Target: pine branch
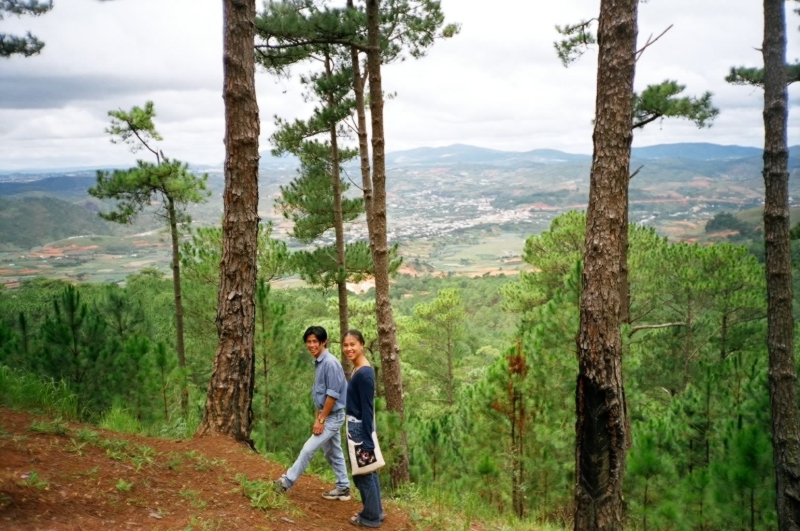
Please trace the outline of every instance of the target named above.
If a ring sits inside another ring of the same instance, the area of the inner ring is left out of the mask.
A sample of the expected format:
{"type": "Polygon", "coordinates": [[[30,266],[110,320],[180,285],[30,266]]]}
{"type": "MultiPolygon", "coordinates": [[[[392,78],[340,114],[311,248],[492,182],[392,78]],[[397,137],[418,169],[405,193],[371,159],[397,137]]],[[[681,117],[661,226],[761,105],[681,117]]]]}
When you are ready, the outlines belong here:
{"type": "Polygon", "coordinates": [[[682,322],[675,322],[673,323],[667,323],[647,325],[642,325],[635,327],[631,328],[628,334],[629,339],[637,332],[644,330],[662,329],[665,328],[682,326],[686,326],[686,323],[682,322]]]}
{"type": "Polygon", "coordinates": [[[674,26],[671,23],[665,30],[654,39],[652,37],[652,33],[648,38],[646,44],[640,49],[635,52],[635,61],[639,62],[638,61],[643,53],[649,46],[653,44],[657,41],[674,26]]]}

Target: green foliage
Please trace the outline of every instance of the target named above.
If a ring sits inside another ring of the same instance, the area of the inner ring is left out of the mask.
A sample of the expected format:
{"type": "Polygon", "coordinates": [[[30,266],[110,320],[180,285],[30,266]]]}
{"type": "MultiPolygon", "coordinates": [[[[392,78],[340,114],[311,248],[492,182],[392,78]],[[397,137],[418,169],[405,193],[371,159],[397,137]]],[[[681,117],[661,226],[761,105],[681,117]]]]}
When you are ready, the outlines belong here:
{"type": "MultiPolygon", "coordinates": [[[[311,285],[319,286],[325,289],[331,289],[342,277],[342,273],[338,268],[334,246],[319,246],[310,251],[297,251],[292,256],[292,262],[302,279],[311,285]]],[[[357,283],[373,276],[374,270],[370,246],[366,240],[345,244],[345,258],[346,270],[344,274],[344,281],[357,283]]],[[[389,274],[394,275],[402,264],[402,259],[399,255],[397,243],[389,248],[389,274]]]]}
{"type": "MultiPolygon", "coordinates": [[[[292,236],[304,243],[312,243],[326,232],[334,228],[333,199],[333,190],[330,172],[330,147],[318,144],[323,149],[316,159],[305,161],[305,156],[301,157],[300,176],[286,186],[281,186],[281,197],[277,199],[276,206],[285,217],[293,222],[292,236]]],[[[352,199],[343,197],[342,202],[343,221],[346,223],[354,220],[364,212],[363,198],[352,199]]],[[[349,189],[349,184],[340,178],[340,184],[343,194],[349,189]]],[[[316,144],[308,141],[305,145],[316,144]]]]}
{"type": "Polygon", "coordinates": [[[156,130],[152,120],[156,115],[153,102],[148,100],[143,108],[135,106],[128,112],[121,109],[114,111],[109,111],[108,114],[111,118],[111,125],[105,130],[111,137],[112,143],[123,143],[130,146],[131,151],[135,153],[148,147],[151,142],[164,140],[156,130]]]}
{"type": "Polygon", "coordinates": [[[446,289],[438,292],[437,298],[430,303],[420,303],[414,307],[412,319],[407,328],[413,334],[412,345],[409,350],[409,361],[427,374],[426,381],[437,384],[428,388],[433,391],[431,398],[435,400],[445,400],[448,405],[453,406],[457,388],[456,373],[466,349],[463,343],[466,333],[466,313],[460,291],[455,289],[446,289]]]}
{"type": "Polygon", "coordinates": [[[658,119],[671,118],[682,118],[694,122],[698,128],[710,127],[710,123],[719,113],[719,109],[713,106],[711,101],[712,93],[706,91],[701,97],[678,97],[686,87],[671,80],[667,80],[657,85],[650,85],[640,94],[634,94],[633,103],[633,129],[640,128],[658,119]]]}
{"type": "Polygon", "coordinates": [[[571,274],[574,265],[583,255],[585,216],[583,212],[571,211],[555,218],[551,223],[550,229],[537,235],[532,235],[526,240],[523,252],[523,258],[531,267],[532,271],[524,271],[519,274],[519,282],[509,283],[502,289],[506,310],[522,314],[523,320],[553,296],[561,287],[566,276],[571,274]]]}
{"type": "MultiPolygon", "coordinates": [[[[7,58],[16,55],[21,55],[27,57],[38,54],[46,44],[34,36],[28,31],[26,36],[22,37],[0,33],[0,57],[7,58]]],[[[38,16],[44,14],[54,7],[52,0],[43,1],[37,0],[3,0],[0,3],[0,20],[2,20],[7,16],[18,16],[27,15],[38,16]]]]}
{"type": "MultiPolygon", "coordinates": [[[[101,212],[100,217],[116,223],[128,224],[157,198],[161,200],[167,214],[161,214],[167,217],[175,206],[181,207],[191,203],[204,202],[210,193],[206,188],[207,174],[199,177],[189,171],[187,163],[165,158],[156,164],[139,160],[136,167],[127,170],[97,171],[97,184],[88,190],[89,194],[100,199],[116,199],[115,209],[107,213],[101,212]]],[[[189,216],[177,211],[179,215],[179,222],[185,223],[190,221],[189,216]]]]}
{"type": "MultiPolygon", "coordinates": [[[[178,243],[179,223],[190,223],[190,217],[184,212],[188,204],[204,202],[210,194],[206,187],[207,175],[198,176],[190,172],[186,163],[168,159],[151,143],[161,139],[152,120],[155,116],[154,104],[148,100],[144,108],[135,106],[129,111],[110,111],[111,124],[107,131],[112,137],[112,142],[122,142],[131,146],[133,153],[145,148],[155,156],[156,164],[138,159],[136,167],[112,172],[98,171],[96,186],[88,190],[89,194],[100,199],[112,199],[116,201],[113,211],[99,213],[102,218],[119,223],[129,223],[156,199],[160,200],[163,210],[161,214],[167,221],[172,239],[173,256],[177,257],[179,252],[178,243]]],[[[180,285],[180,263],[176,257],[172,263],[174,281],[180,285]]],[[[175,318],[181,320],[181,300],[175,292],[175,318]]],[[[175,332],[182,337],[177,339],[177,345],[182,349],[184,340],[182,323],[178,324],[175,332]]],[[[181,350],[177,357],[183,359],[185,353],[181,350]]]]}
{"type": "MultiPolygon", "coordinates": [[[[222,230],[218,227],[204,227],[192,232],[190,238],[182,244],[180,251],[183,271],[184,289],[187,362],[190,368],[190,377],[199,388],[203,388],[212,368],[212,363],[207,353],[215,351],[218,339],[215,321],[218,301],[219,270],[222,254],[222,230]]],[[[259,224],[257,246],[257,271],[258,281],[267,283],[279,280],[292,274],[295,268],[286,243],[273,237],[273,225],[269,223],[259,224]]]]}
{"type": "Polygon", "coordinates": [[[736,231],[738,234],[735,239],[751,238],[756,234],[753,226],[741,220],[729,212],[722,212],[717,214],[705,224],[705,233],[711,233],[729,231],[736,231]]]}
{"type": "Polygon", "coordinates": [[[0,364],[0,404],[6,407],[36,411],[40,411],[49,415],[59,416],[69,420],[75,420],[79,419],[78,398],[69,388],[66,382],[62,380],[57,381],[34,374],[21,372],[0,364]]]}
{"type": "Polygon", "coordinates": [[[134,484],[133,482],[129,482],[123,479],[119,479],[115,486],[116,490],[122,492],[127,492],[131,490],[134,484]]]}
{"type": "Polygon", "coordinates": [[[12,245],[17,248],[28,250],[33,247],[60,240],[78,234],[110,235],[124,232],[99,218],[96,214],[84,206],[53,197],[33,197],[23,196],[10,199],[0,198],[0,243],[12,245]]]}
{"type": "MultiPolygon", "coordinates": [[[[729,74],[725,77],[725,81],[733,85],[763,87],[764,81],[764,73],[763,68],[747,67],[742,66],[740,67],[731,67],[729,74]]],[[[787,84],[791,84],[800,81],[800,61],[790,64],[786,64],[787,84]]]]}
{"type": "Polygon", "coordinates": [[[573,25],[556,26],[556,31],[565,38],[560,41],[554,43],[557,55],[565,68],[581,57],[587,51],[588,47],[597,43],[596,37],[595,33],[591,30],[591,24],[598,21],[595,19],[589,19],[573,25]]]}
{"type": "Polygon", "coordinates": [[[182,489],[179,494],[180,497],[188,501],[191,506],[200,509],[206,508],[207,504],[200,496],[200,492],[196,490],[186,489],[182,489]]]}
{"type": "MultiPolygon", "coordinates": [[[[634,92],[633,99],[632,129],[641,128],[655,120],[667,118],[682,118],[694,122],[698,128],[710,127],[711,123],[719,113],[719,109],[712,105],[712,92],[706,92],[699,97],[678,97],[686,87],[673,80],[666,80],[658,85],[650,85],[640,94],[634,92]]],[[[556,52],[563,65],[567,67],[582,56],[589,47],[597,43],[596,36],[591,26],[598,20],[593,18],[573,25],[556,26],[556,31],[565,38],[554,43],[556,52]]],[[[646,47],[654,41],[648,41],[644,47],[633,52],[637,61],[646,47]]]]}
{"type": "Polygon", "coordinates": [[[24,476],[24,481],[19,483],[20,485],[37,489],[44,490],[49,489],[49,482],[39,477],[38,472],[33,471],[24,476]]]}
{"type": "MultiPolygon", "coordinates": [[[[554,219],[549,230],[528,239],[523,253],[530,270],[520,277],[447,278],[398,276],[392,286],[406,395],[406,423],[384,412],[383,388],[377,390],[378,431],[385,446],[406,429],[414,484],[397,493],[401,503],[412,508],[422,529],[460,529],[479,518],[508,529],[569,527],[574,483],[575,353],[585,216],[571,211],[554,219]],[[442,377],[448,334],[454,339],[451,403],[442,377]]],[[[645,227],[630,226],[631,325],[624,327],[624,372],[632,441],[624,490],[629,528],[655,530],[748,528],[752,517],[755,529],[775,529],[768,405],[764,272],[757,259],[743,246],[674,244],[645,227]]],[[[185,253],[187,324],[191,326],[188,375],[175,370],[171,347],[171,280],[152,270],[129,277],[124,288],[84,285],[75,290],[86,315],[79,331],[96,321],[104,331],[97,339],[98,362],[86,369],[93,382],[77,387],[65,370],[74,413],[47,413],[72,420],[78,416],[77,395],[85,417],[120,431],[165,436],[188,436],[198,420],[215,346],[216,265],[222,242],[199,232],[185,253]],[[181,377],[192,390],[189,417],[182,417],[176,409],[181,377]]],[[[265,268],[256,290],[256,371],[253,436],[258,449],[283,462],[291,462],[307,437],[313,409],[308,393],[314,368],[299,335],[311,323],[337,329],[337,301],[314,288],[275,289],[265,268]]],[[[31,360],[25,367],[42,375],[55,373],[43,352],[60,344],[45,339],[45,321],[57,322],[54,298],[63,308],[66,284],[39,280],[0,296],[0,347],[17,359],[31,360]],[[21,357],[23,329],[30,355],[21,357]]],[[[84,431],[69,434],[67,449],[79,455],[86,443],[98,447],[135,470],[144,470],[158,458],[151,449],[84,431]]],[[[46,381],[0,366],[0,402],[11,400],[25,408],[39,399],[50,405],[46,381]]],[[[373,296],[351,295],[348,306],[349,323],[365,333],[368,356],[380,372],[373,296]]],[[[253,505],[269,510],[286,501],[273,496],[269,483],[238,479],[253,505]]],[[[223,465],[183,453],[168,458],[171,467],[191,466],[202,470],[223,465]]],[[[328,470],[321,456],[311,470],[328,470]]]]}
{"type": "Polygon", "coordinates": [[[142,426],[138,419],[121,406],[115,405],[103,415],[98,425],[103,429],[120,433],[135,434],[142,433],[142,426]]]}
{"type": "Polygon", "coordinates": [[[60,417],[52,421],[34,421],[31,426],[30,430],[38,433],[42,433],[54,435],[66,435],[67,431],[67,425],[60,417]]]}
{"type": "MultiPolygon", "coordinates": [[[[257,61],[271,71],[281,75],[287,75],[289,67],[308,59],[322,47],[340,46],[349,54],[349,47],[354,45],[359,52],[366,51],[366,15],[362,5],[352,9],[330,7],[326,2],[311,0],[293,0],[288,2],[268,2],[256,20],[256,53],[257,61]]],[[[380,27],[383,63],[387,64],[410,57],[417,59],[424,56],[435,40],[451,38],[459,33],[460,25],[452,23],[446,24],[439,0],[388,0],[380,3],[381,16],[380,27]]]]}
{"type": "Polygon", "coordinates": [[[268,482],[261,480],[248,480],[246,474],[236,474],[236,481],[240,484],[240,488],[243,495],[250,500],[251,507],[264,511],[283,510],[289,510],[291,507],[287,497],[277,492],[273,485],[268,482]]]}

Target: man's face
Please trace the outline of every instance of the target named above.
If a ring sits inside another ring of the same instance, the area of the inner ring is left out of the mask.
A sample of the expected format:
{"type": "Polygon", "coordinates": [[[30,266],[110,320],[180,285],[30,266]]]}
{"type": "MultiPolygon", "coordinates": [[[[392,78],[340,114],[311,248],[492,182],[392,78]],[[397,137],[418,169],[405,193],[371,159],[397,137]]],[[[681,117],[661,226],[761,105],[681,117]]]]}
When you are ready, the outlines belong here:
{"type": "Polygon", "coordinates": [[[308,336],[305,342],[307,350],[316,358],[324,351],[325,344],[320,342],[315,335],[312,334],[308,336]]]}

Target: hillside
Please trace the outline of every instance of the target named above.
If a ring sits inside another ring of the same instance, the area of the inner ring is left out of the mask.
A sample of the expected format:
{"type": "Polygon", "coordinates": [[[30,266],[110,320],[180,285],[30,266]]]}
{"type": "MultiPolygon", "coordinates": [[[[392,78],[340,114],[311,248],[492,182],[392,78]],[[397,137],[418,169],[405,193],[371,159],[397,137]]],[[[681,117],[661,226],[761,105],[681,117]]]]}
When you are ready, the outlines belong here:
{"type": "MultiPolygon", "coordinates": [[[[387,153],[387,196],[390,240],[398,244],[407,263],[422,262],[430,273],[470,275],[519,270],[519,265],[507,261],[520,254],[525,238],[546,229],[555,215],[570,209],[585,209],[588,199],[591,156],[544,149],[515,152],[461,145],[430,147],[387,153]]],[[[630,221],[650,226],[675,240],[693,240],[703,236],[706,221],[721,211],[735,212],[759,206],[763,200],[762,162],[759,148],[685,142],[634,148],[631,168],[640,170],[630,184],[630,221]]],[[[160,226],[157,219],[145,212],[139,219],[136,230],[100,228],[101,221],[79,207],[86,201],[97,202],[84,191],[94,178],[90,173],[51,174],[15,176],[26,181],[0,182],[0,195],[14,193],[10,198],[30,197],[69,198],[70,203],[58,204],[65,214],[51,215],[37,211],[5,210],[0,216],[0,250],[25,250],[32,246],[89,233],[121,235],[145,233],[160,226]]],[[[121,281],[141,263],[143,242],[138,239],[106,243],[66,241],[54,243],[57,247],[78,243],[83,246],[101,245],[97,255],[107,252],[108,261],[84,257],[78,270],[42,270],[41,254],[0,253],[0,282],[13,285],[39,274],[104,281],[121,281]],[[126,255],[132,264],[123,264],[126,255]]],[[[301,245],[289,237],[291,223],[275,210],[274,200],[296,175],[296,158],[276,158],[263,150],[259,188],[261,220],[275,223],[275,235],[297,250],[301,245]]],[[[189,207],[194,226],[218,225],[222,211],[223,172],[210,169],[208,184],[212,194],[206,203],[189,207]]],[[[790,191],[794,194],[800,184],[800,146],[790,147],[790,191]]],[[[362,217],[347,228],[347,239],[366,240],[368,231],[362,217]]],[[[148,256],[147,266],[166,267],[167,253],[148,256]]],[[[358,163],[346,167],[348,178],[358,180],[358,163]]],[[[326,233],[318,240],[320,244],[332,243],[333,233],[326,233]]],[[[63,249],[61,254],[75,256],[74,250],[63,249]]],[[[347,194],[358,195],[358,189],[353,186],[347,194]]]]}
{"type": "MultiPolygon", "coordinates": [[[[331,486],[314,476],[304,476],[286,497],[275,493],[268,482],[284,471],[283,467],[224,438],[210,437],[188,440],[172,440],[126,435],[77,424],[69,424],[0,408],[0,528],[18,531],[46,530],[51,531],[141,530],[163,531],[172,530],[225,531],[232,530],[291,531],[339,531],[352,528],[347,519],[361,508],[358,501],[326,501],[319,495],[331,486]]],[[[393,531],[427,528],[412,525],[406,513],[387,501],[387,518],[382,529],[393,531]]]]}
{"type": "Polygon", "coordinates": [[[15,180],[7,180],[0,183],[0,196],[11,196],[19,194],[34,192],[43,192],[53,194],[85,194],[87,189],[96,184],[96,178],[92,172],[86,172],[83,174],[77,175],[64,175],[48,176],[43,178],[35,179],[35,175],[29,175],[26,180],[19,181],[15,180]]]}
{"type": "Polygon", "coordinates": [[[120,227],[98,217],[96,203],[88,202],[82,205],[70,203],[51,196],[40,197],[24,197],[12,199],[0,198],[0,244],[9,244],[18,248],[25,249],[73,236],[90,234],[99,235],[109,235],[121,233],[120,227]]]}

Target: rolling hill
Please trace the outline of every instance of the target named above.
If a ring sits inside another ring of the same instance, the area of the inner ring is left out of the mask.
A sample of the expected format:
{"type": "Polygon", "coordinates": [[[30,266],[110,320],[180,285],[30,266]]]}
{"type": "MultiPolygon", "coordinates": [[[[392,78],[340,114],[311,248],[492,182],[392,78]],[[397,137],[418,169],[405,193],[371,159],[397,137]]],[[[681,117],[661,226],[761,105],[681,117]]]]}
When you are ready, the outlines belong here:
{"type": "Polygon", "coordinates": [[[110,235],[120,233],[122,228],[100,218],[97,213],[96,203],[75,204],[52,197],[44,196],[42,197],[24,197],[16,199],[8,199],[0,197],[0,245],[9,245],[23,249],[29,248],[72,236],[89,234],[100,235],[110,235]]]}

